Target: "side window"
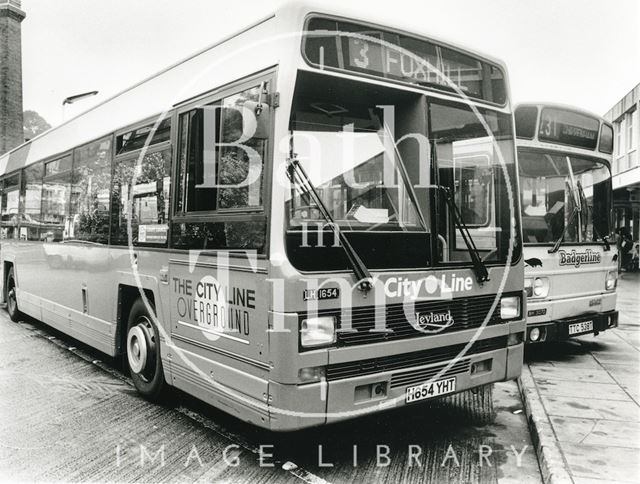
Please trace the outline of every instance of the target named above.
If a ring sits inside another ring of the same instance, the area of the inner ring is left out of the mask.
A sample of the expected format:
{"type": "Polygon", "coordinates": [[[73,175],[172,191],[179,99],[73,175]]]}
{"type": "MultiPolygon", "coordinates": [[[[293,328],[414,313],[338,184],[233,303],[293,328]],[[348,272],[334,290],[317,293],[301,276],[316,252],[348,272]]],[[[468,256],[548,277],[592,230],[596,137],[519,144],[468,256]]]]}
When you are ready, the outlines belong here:
{"type": "Polygon", "coordinates": [[[467,226],[487,226],[491,220],[491,205],[493,177],[492,167],[488,158],[482,155],[463,157],[461,161],[454,159],[454,185],[457,189],[455,193],[456,203],[460,209],[462,218],[467,226]]]}
{"type": "Polygon", "coordinates": [[[244,134],[242,109],[247,101],[257,102],[260,97],[260,86],[251,89],[224,99],[222,106],[222,122],[218,177],[220,188],[219,195],[219,209],[227,209],[260,207],[262,203],[262,171],[267,148],[267,140],[254,137],[243,141],[244,134]],[[226,186],[233,186],[229,188],[222,188],[226,186]]]}
{"type": "Polygon", "coordinates": [[[27,167],[23,171],[21,192],[20,195],[21,200],[20,215],[20,239],[25,240],[40,240],[41,212],[42,189],[43,169],[43,163],[39,162],[27,167]]]}
{"type": "Polygon", "coordinates": [[[115,163],[112,199],[111,243],[115,245],[128,245],[128,225],[130,220],[131,228],[131,237],[134,245],[144,244],[166,247],[168,239],[168,225],[171,176],[171,148],[151,153],[147,153],[141,161],[137,157],[116,161],[115,163]]]}
{"type": "Polygon", "coordinates": [[[216,126],[219,126],[220,114],[219,105],[211,104],[183,114],[180,119],[179,164],[179,185],[177,207],[177,213],[187,213],[209,211],[215,210],[217,206],[217,196],[215,172],[216,168],[216,144],[218,140],[216,133],[216,126]]]}
{"type": "Polygon", "coordinates": [[[520,106],[515,111],[514,115],[516,131],[516,136],[519,138],[533,139],[535,137],[538,113],[538,108],[535,106],[520,106]]]}
{"type": "Polygon", "coordinates": [[[116,138],[116,150],[115,155],[117,156],[143,148],[147,142],[149,147],[162,142],[169,141],[171,132],[171,118],[166,118],[158,124],[156,131],[151,135],[155,124],[150,124],[125,133],[116,138]],[[152,140],[148,139],[150,135],[152,140]]]}
{"type": "Polygon", "coordinates": [[[65,232],[69,231],[69,206],[71,187],[71,175],[72,157],[70,155],[63,158],[49,162],[44,165],[44,175],[42,195],[42,226],[40,236],[41,240],[48,242],[59,242],[63,240],[65,232]]]}
{"type": "Polygon", "coordinates": [[[254,115],[264,86],[257,86],[224,98],[218,102],[196,108],[181,115],[179,120],[178,165],[176,188],[176,220],[172,227],[172,246],[177,248],[194,249],[245,249],[264,250],[266,238],[266,218],[261,209],[263,205],[263,170],[268,148],[268,123],[270,114],[267,108],[260,113],[261,118],[254,115]],[[224,221],[218,217],[224,213],[224,221]]]}
{"type": "Polygon", "coordinates": [[[18,226],[19,218],[19,214],[20,174],[16,173],[7,177],[3,180],[3,187],[1,205],[1,239],[15,239],[19,238],[18,226]]]}
{"type": "Polygon", "coordinates": [[[613,129],[610,125],[603,123],[601,129],[599,151],[601,152],[609,154],[613,153],[613,140],[614,136],[613,133],[613,129]]]}
{"type": "Polygon", "coordinates": [[[65,239],[86,241],[104,244],[108,243],[109,227],[109,212],[111,169],[111,138],[106,138],[75,149],[73,157],[72,180],[69,229],[65,234],[65,239]]]}

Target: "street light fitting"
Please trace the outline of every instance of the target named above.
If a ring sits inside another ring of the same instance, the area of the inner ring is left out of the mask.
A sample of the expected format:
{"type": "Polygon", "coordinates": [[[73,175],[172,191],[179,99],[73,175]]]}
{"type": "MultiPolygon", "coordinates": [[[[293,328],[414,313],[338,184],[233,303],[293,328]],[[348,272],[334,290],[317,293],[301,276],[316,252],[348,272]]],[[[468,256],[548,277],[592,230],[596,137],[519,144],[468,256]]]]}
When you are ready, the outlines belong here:
{"type": "Polygon", "coordinates": [[[72,104],[87,97],[93,96],[97,95],[99,91],[92,91],[88,92],[70,96],[66,98],[65,98],[62,104],[63,106],[68,104],[72,104]]]}

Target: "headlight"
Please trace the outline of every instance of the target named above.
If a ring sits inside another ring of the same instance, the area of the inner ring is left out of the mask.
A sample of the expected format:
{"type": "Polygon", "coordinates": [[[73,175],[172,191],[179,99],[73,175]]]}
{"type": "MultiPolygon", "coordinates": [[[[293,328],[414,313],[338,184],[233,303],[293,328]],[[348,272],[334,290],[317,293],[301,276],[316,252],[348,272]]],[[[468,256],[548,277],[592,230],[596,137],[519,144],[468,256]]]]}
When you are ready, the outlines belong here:
{"type": "Polygon", "coordinates": [[[544,298],[548,296],[549,292],[549,279],[546,277],[536,277],[534,278],[525,278],[524,284],[526,292],[527,297],[532,298],[544,298]]]}
{"type": "Polygon", "coordinates": [[[335,325],[336,327],[336,318],[333,316],[325,316],[321,317],[302,319],[300,332],[301,336],[301,345],[304,347],[313,347],[326,345],[334,343],[336,340],[335,325]]]}
{"type": "Polygon", "coordinates": [[[520,317],[521,313],[521,301],[519,296],[510,296],[501,298],[500,307],[500,315],[501,319],[506,320],[515,319],[520,317]]]}
{"type": "Polygon", "coordinates": [[[606,278],[605,285],[606,290],[613,290],[616,288],[617,284],[617,271],[613,270],[615,271],[608,271],[606,278]]]}

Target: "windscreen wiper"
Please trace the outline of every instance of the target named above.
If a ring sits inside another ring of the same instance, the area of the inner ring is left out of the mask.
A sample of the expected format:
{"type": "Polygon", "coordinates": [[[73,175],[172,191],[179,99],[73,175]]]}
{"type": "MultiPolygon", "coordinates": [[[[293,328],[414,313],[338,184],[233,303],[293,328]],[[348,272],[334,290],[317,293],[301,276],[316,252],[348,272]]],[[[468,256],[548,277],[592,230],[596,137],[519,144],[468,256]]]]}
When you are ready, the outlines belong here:
{"type": "Polygon", "coordinates": [[[578,213],[580,212],[580,208],[576,205],[574,208],[570,218],[568,222],[565,226],[560,236],[556,241],[551,249],[548,250],[549,255],[558,251],[561,244],[568,229],[568,228],[572,226],[576,218],[578,213]]]}
{"type": "MultiPolygon", "coordinates": [[[[581,201],[581,206],[582,204],[586,207],[585,210],[586,212],[584,217],[588,217],[588,213],[590,210],[585,193],[584,192],[581,182],[578,180],[576,184],[578,189],[581,201]]],[[[595,220],[592,220],[593,230],[597,240],[602,240],[604,247],[604,251],[610,251],[610,244],[606,236],[601,236],[598,231],[596,225],[595,220]]]]}
{"type": "Polygon", "coordinates": [[[357,280],[357,288],[366,295],[372,288],[372,277],[368,269],[351,245],[345,235],[336,223],[330,213],[304,169],[297,158],[291,157],[287,167],[287,175],[292,184],[299,186],[302,191],[308,194],[333,232],[337,237],[357,280]]]}
{"type": "MultiPolygon", "coordinates": [[[[580,197],[576,195],[576,190],[574,187],[574,177],[571,162],[569,156],[566,156],[565,158],[569,175],[569,181],[566,183],[574,199],[574,203],[575,205],[569,220],[565,226],[561,234],[554,244],[552,248],[547,251],[550,254],[557,252],[563,240],[568,228],[572,226],[578,214],[582,210],[580,197]]],[[[578,226],[578,230],[582,229],[578,226]]]]}
{"type": "Polygon", "coordinates": [[[453,215],[454,222],[464,241],[471,259],[477,282],[483,283],[489,280],[489,276],[488,271],[481,257],[467,226],[464,221],[458,206],[455,202],[452,192],[449,188],[441,185],[436,186],[444,193],[446,202],[449,208],[449,212],[453,215]]]}
{"type": "MultiPolygon", "coordinates": [[[[489,280],[489,276],[488,271],[481,257],[467,226],[464,221],[450,189],[437,183],[434,187],[444,193],[446,202],[449,209],[449,213],[453,216],[455,226],[461,234],[466,246],[473,265],[473,270],[477,281],[481,284],[489,280]]],[[[431,152],[432,163],[437,174],[438,172],[437,147],[435,139],[431,144],[432,145],[431,152]]]]}

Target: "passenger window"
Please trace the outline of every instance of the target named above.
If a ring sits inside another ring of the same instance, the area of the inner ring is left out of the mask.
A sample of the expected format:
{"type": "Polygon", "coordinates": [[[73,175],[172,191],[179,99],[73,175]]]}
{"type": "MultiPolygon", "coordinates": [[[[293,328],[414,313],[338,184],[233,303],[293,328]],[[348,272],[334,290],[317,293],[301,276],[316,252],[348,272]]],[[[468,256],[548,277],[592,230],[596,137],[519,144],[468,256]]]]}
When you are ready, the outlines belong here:
{"type": "Polygon", "coordinates": [[[16,174],[6,177],[3,182],[3,187],[1,205],[1,230],[0,235],[2,239],[15,239],[19,238],[18,224],[19,222],[19,212],[20,176],[17,172],[16,174]]]}
{"type": "Polygon", "coordinates": [[[116,142],[116,156],[137,150],[143,148],[147,141],[149,147],[169,140],[171,132],[171,119],[166,117],[158,126],[156,130],[152,133],[155,123],[150,124],[125,133],[117,137],[116,142]],[[148,139],[151,134],[151,140],[148,139]]]}
{"type": "Polygon", "coordinates": [[[20,219],[20,239],[35,241],[40,240],[41,213],[42,193],[43,163],[39,162],[27,167],[23,170],[21,196],[20,219]]]}
{"type": "Polygon", "coordinates": [[[69,230],[65,234],[65,238],[71,240],[79,240],[103,244],[108,243],[109,227],[109,212],[111,169],[111,138],[105,138],[76,149],[74,153],[72,175],[72,184],[70,208],[70,219],[69,230]]]}
{"type": "Polygon", "coordinates": [[[42,195],[42,228],[40,236],[41,240],[48,242],[59,242],[63,240],[65,231],[68,231],[69,211],[69,205],[71,189],[71,173],[72,157],[70,155],[60,159],[46,163],[44,167],[44,175],[42,195]]]}
{"type": "Polygon", "coordinates": [[[147,153],[141,161],[137,157],[116,162],[112,198],[112,220],[111,243],[115,245],[128,245],[128,223],[131,222],[131,240],[134,245],[144,244],[166,247],[168,239],[168,224],[171,176],[171,149],[151,153],[147,153]]]}

